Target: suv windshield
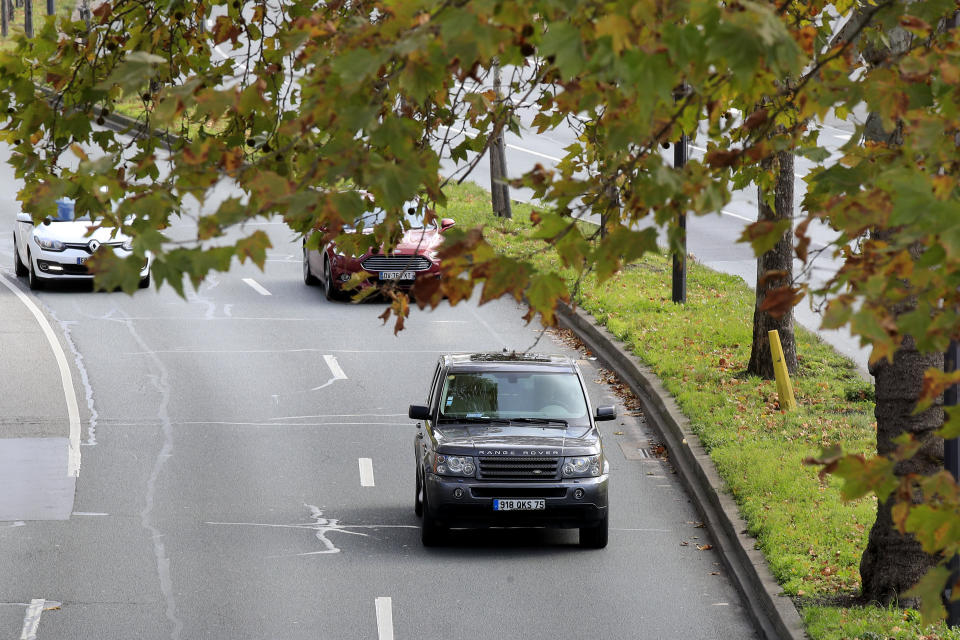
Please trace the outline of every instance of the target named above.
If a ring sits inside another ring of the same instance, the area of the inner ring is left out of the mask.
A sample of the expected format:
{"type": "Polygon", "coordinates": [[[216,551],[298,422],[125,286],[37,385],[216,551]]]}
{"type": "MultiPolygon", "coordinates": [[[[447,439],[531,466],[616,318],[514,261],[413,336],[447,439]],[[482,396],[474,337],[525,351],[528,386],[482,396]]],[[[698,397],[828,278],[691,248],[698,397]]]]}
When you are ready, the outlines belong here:
{"type": "Polygon", "coordinates": [[[587,421],[587,406],[578,376],[571,372],[524,372],[487,371],[450,373],[445,379],[441,398],[440,419],[507,419],[540,418],[562,421],[580,422],[587,421]]]}

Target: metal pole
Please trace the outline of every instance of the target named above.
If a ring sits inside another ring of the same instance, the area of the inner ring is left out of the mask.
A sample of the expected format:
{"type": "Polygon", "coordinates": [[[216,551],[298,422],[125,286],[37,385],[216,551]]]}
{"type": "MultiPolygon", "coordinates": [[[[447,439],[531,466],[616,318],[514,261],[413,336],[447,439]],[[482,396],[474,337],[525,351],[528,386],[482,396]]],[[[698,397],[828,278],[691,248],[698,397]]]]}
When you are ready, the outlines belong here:
{"type": "Polygon", "coordinates": [[[8,14],[9,0],[0,0],[0,35],[5,38],[8,36],[8,28],[9,16],[8,14]]]}
{"type": "Polygon", "coordinates": [[[54,0],[46,0],[46,11],[48,16],[52,16],[55,12],[55,5],[54,0]]]}
{"type": "Polygon", "coordinates": [[[33,29],[33,23],[32,0],[24,0],[24,19],[25,33],[28,38],[33,38],[34,34],[33,29]]]}
{"type": "MultiPolygon", "coordinates": [[[[954,555],[949,564],[951,572],[944,604],[947,610],[947,624],[951,627],[960,627],[960,600],[949,601],[953,586],[960,578],[960,557],[954,555]]],[[[944,440],[944,465],[946,470],[950,472],[955,481],[960,477],[960,439],[955,438],[944,440]]],[[[953,340],[944,355],[944,372],[949,373],[957,370],[958,361],[960,361],[960,342],[953,340]]],[[[944,408],[952,408],[958,406],[958,395],[960,395],[960,385],[954,384],[944,391],[944,408]]]]}
{"type": "MultiPolygon", "coordinates": [[[[680,238],[680,249],[673,252],[672,288],[672,299],[674,303],[686,303],[686,216],[684,211],[678,214],[678,226],[680,238]]],[[[688,157],[688,137],[682,133],[680,140],[674,147],[674,168],[681,169],[686,165],[688,157]]]]}

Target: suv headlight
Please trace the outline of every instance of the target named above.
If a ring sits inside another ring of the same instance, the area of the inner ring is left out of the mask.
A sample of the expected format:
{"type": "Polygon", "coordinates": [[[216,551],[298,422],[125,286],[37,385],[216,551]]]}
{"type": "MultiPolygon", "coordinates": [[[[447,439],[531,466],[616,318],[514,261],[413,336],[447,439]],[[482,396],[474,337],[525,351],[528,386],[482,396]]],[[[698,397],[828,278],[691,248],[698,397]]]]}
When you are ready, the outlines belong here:
{"type": "Polygon", "coordinates": [[[42,237],[35,234],[34,239],[40,248],[49,251],[57,252],[65,250],[65,244],[61,241],[42,237]]]}
{"type": "Polygon", "coordinates": [[[476,469],[474,458],[469,456],[454,456],[441,454],[437,454],[435,458],[434,471],[440,475],[471,477],[474,476],[476,469]]]}
{"type": "Polygon", "coordinates": [[[570,457],[565,458],[562,468],[562,477],[596,477],[601,475],[602,467],[601,455],[594,455],[592,456],[570,457]]]}

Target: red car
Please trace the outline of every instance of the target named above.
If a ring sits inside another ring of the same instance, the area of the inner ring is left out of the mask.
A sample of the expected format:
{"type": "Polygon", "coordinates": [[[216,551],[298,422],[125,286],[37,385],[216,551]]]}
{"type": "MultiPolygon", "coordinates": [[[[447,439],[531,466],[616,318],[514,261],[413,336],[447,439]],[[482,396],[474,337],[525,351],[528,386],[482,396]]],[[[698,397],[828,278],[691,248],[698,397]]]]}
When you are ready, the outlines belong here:
{"type": "MultiPolygon", "coordinates": [[[[443,242],[442,234],[456,223],[448,217],[425,225],[416,205],[406,208],[405,230],[403,236],[392,253],[384,254],[376,247],[357,257],[344,255],[332,241],[320,250],[308,250],[304,238],[303,249],[303,277],[306,285],[315,286],[322,283],[328,300],[342,299],[351,293],[341,288],[355,273],[364,272],[371,274],[363,286],[380,286],[393,282],[403,289],[409,289],[418,278],[440,277],[440,265],[435,253],[443,242]]],[[[344,232],[372,233],[374,225],[383,219],[384,211],[377,209],[366,216],[364,228],[345,227],[344,232]]]]}

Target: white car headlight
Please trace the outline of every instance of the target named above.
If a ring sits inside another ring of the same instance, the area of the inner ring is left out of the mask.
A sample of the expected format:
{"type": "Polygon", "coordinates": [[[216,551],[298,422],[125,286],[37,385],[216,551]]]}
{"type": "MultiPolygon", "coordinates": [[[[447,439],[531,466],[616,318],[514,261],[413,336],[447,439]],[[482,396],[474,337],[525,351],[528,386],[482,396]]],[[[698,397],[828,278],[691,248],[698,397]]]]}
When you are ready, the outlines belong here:
{"type": "Polygon", "coordinates": [[[34,239],[40,248],[49,251],[59,252],[64,250],[65,246],[62,241],[43,237],[35,234],[34,239]]]}
{"type": "Polygon", "coordinates": [[[565,458],[562,468],[562,473],[563,477],[596,477],[601,475],[602,463],[600,454],[591,456],[571,457],[565,458]]]}
{"type": "Polygon", "coordinates": [[[454,456],[441,454],[437,454],[435,460],[434,470],[436,474],[443,475],[473,477],[475,473],[476,469],[474,458],[469,456],[454,456]]]}

